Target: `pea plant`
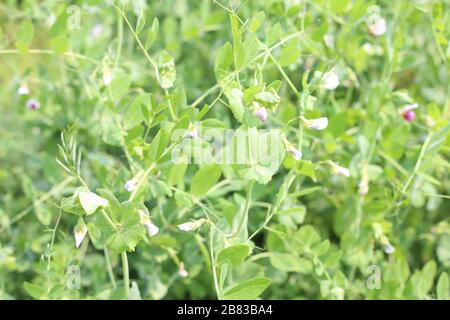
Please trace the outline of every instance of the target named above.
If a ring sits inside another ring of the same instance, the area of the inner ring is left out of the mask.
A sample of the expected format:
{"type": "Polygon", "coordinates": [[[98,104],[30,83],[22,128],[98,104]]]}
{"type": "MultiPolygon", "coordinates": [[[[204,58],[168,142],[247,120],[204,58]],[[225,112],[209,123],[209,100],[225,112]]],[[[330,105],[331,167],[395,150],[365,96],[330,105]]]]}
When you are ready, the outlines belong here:
{"type": "Polygon", "coordinates": [[[450,181],[450,76],[450,9],[448,1],[267,0],[179,0],[153,1],[105,0],[69,1],[5,0],[0,5],[0,106],[2,113],[0,120],[0,299],[450,299],[450,246],[449,197],[450,181]]]}

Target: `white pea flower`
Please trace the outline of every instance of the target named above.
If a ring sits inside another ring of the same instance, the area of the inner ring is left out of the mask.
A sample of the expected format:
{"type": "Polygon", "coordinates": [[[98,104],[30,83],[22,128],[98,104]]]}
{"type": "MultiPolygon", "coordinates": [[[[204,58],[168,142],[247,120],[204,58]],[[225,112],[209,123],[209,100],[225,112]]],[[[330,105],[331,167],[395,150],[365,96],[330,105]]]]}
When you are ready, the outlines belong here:
{"type": "Polygon", "coordinates": [[[266,122],[268,118],[268,113],[266,108],[264,107],[262,107],[256,106],[255,111],[254,109],[253,115],[260,119],[262,122],[266,122]]]}
{"type": "Polygon", "coordinates": [[[27,84],[23,83],[23,85],[22,83],[18,89],[18,94],[24,96],[24,95],[28,95],[30,91],[29,90],[29,86],[28,88],[27,84]]]}
{"type": "Polygon", "coordinates": [[[360,182],[358,186],[358,189],[359,195],[363,197],[364,196],[368,193],[369,189],[369,183],[367,175],[363,175],[363,177],[360,182]]]}
{"type": "Polygon", "coordinates": [[[328,125],[328,118],[326,117],[322,117],[314,119],[307,119],[303,117],[301,117],[301,121],[302,120],[305,127],[308,128],[316,130],[324,130],[328,125]]]}
{"type": "Polygon", "coordinates": [[[390,254],[389,255],[394,253],[395,251],[395,247],[393,246],[389,243],[385,243],[384,245],[383,243],[383,250],[386,254],[390,254]]]}
{"type": "Polygon", "coordinates": [[[338,75],[334,72],[334,69],[330,71],[323,73],[322,78],[322,86],[323,88],[328,90],[332,90],[336,89],[339,85],[339,79],[338,75]]]}
{"type": "Polygon", "coordinates": [[[159,232],[159,228],[151,222],[149,215],[148,215],[142,210],[138,210],[138,213],[140,217],[140,221],[147,231],[149,235],[150,236],[154,236],[158,234],[159,232]]]}
{"type": "Polygon", "coordinates": [[[78,221],[78,222],[74,228],[74,234],[76,246],[78,249],[86,235],[88,230],[86,224],[85,224],[83,219],[80,217],[78,221]]]}
{"type": "Polygon", "coordinates": [[[188,222],[181,224],[178,225],[178,229],[182,231],[193,231],[199,228],[205,221],[205,219],[199,219],[199,220],[188,222]]]}
{"type": "Polygon", "coordinates": [[[105,65],[103,68],[103,82],[105,86],[107,86],[111,83],[112,79],[112,76],[111,71],[109,67],[105,65]]]}
{"type": "Polygon", "coordinates": [[[325,36],[324,34],[323,40],[325,44],[328,48],[332,48],[334,43],[334,38],[332,34],[326,34],[325,36]]]}
{"type": "Polygon", "coordinates": [[[298,150],[298,149],[293,146],[290,146],[287,150],[292,157],[296,160],[299,161],[302,157],[302,152],[298,150]]]}
{"type": "Polygon", "coordinates": [[[343,167],[333,162],[330,162],[332,170],[334,174],[341,175],[347,177],[351,176],[350,175],[350,172],[348,168],[343,167]]]}
{"type": "Polygon", "coordinates": [[[384,18],[380,17],[379,16],[376,20],[369,25],[369,32],[374,36],[378,37],[383,35],[386,31],[387,30],[386,21],[384,18]]]}
{"type": "Polygon", "coordinates": [[[179,276],[183,277],[184,278],[188,277],[189,274],[187,270],[186,270],[183,262],[181,262],[179,266],[179,270],[178,272],[179,276]]]}
{"type": "Polygon", "coordinates": [[[187,129],[186,137],[194,139],[198,139],[199,138],[199,134],[198,131],[195,126],[191,122],[189,125],[188,131],[187,129]]]}
{"type": "Polygon", "coordinates": [[[124,188],[129,192],[133,192],[135,189],[137,185],[137,183],[135,179],[134,178],[129,180],[125,183],[124,188]]]}
{"type": "Polygon", "coordinates": [[[302,152],[296,148],[290,143],[289,143],[287,139],[285,137],[284,141],[283,141],[287,152],[296,160],[299,161],[302,157],[302,152]]]}

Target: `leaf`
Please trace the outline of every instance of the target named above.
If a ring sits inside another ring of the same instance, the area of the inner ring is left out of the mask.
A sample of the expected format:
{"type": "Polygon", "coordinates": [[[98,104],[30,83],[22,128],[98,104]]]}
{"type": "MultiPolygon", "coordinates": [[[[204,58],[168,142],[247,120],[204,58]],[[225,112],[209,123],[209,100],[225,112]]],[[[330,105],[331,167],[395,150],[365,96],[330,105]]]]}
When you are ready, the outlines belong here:
{"type": "Polygon", "coordinates": [[[212,186],[216,184],[220,177],[222,172],[221,166],[216,164],[206,165],[201,168],[197,171],[192,179],[191,187],[191,191],[193,195],[198,196],[196,197],[202,196],[208,192],[212,186]]]}
{"type": "Polygon", "coordinates": [[[33,39],[34,32],[34,28],[33,23],[29,20],[24,20],[19,26],[17,30],[16,36],[16,40],[22,41],[25,45],[30,45],[33,39]]]}
{"type": "Polygon", "coordinates": [[[99,196],[96,194],[92,192],[87,192],[83,191],[79,193],[79,198],[81,205],[88,216],[92,214],[96,211],[98,207],[104,207],[108,206],[108,200],[99,196]]]}
{"type": "Polygon", "coordinates": [[[229,289],[225,292],[224,297],[225,300],[253,300],[259,297],[259,296],[269,285],[271,281],[267,278],[263,277],[256,277],[249,280],[244,281],[229,289]]]}
{"type": "Polygon", "coordinates": [[[242,42],[237,42],[233,45],[234,53],[234,58],[235,66],[235,70],[240,70],[244,67],[246,60],[246,51],[244,46],[242,42]]]}
{"type": "Polygon", "coordinates": [[[138,243],[145,235],[145,229],[141,224],[139,215],[136,210],[135,206],[127,201],[121,204],[121,216],[118,223],[118,228],[110,233],[107,239],[106,243],[109,248],[117,252],[129,251],[133,251],[138,243]]]}
{"type": "Polygon", "coordinates": [[[294,63],[301,55],[301,51],[299,47],[295,44],[291,44],[286,46],[282,49],[281,54],[278,60],[278,63],[282,66],[287,66],[294,63]]]}
{"type": "Polygon", "coordinates": [[[131,77],[128,75],[122,75],[124,76],[120,76],[113,79],[109,87],[111,100],[112,100],[117,103],[128,91],[130,87],[131,83],[131,77]]]}
{"type": "Polygon", "coordinates": [[[437,297],[438,299],[443,300],[449,300],[450,298],[450,293],[449,278],[446,272],[443,272],[439,278],[436,289],[437,297]]]}
{"type": "Polygon", "coordinates": [[[263,11],[259,11],[250,21],[250,27],[249,27],[251,32],[256,32],[260,27],[263,23],[266,17],[264,12],[263,11]]]}
{"type": "Polygon", "coordinates": [[[52,39],[51,38],[50,45],[52,49],[55,53],[62,54],[68,50],[69,48],[69,42],[67,38],[65,37],[59,36],[52,39]]]}
{"type": "Polygon", "coordinates": [[[26,291],[29,295],[35,299],[39,299],[44,295],[45,291],[46,290],[42,287],[38,285],[30,283],[31,282],[24,282],[24,287],[26,291]]]}
{"type": "Polygon", "coordinates": [[[217,257],[217,265],[225,263],[231,264],[233,266],[237,266],[241,263],[247,258],[250,253],[250,248],[248,245],[242,244],[237,244],[239,245],[234,245],[226,248],[219,252],[218,256],[217,257]]]}
{"type": "Polygon", "coordinates": [[[148,154],[148,159],[151,163],[155,162],[161,157],[163,153],[166,149],[170,142],[170,133],[168,129],[164,127],[158,131],[158,132],[150,144],[148,154]]]}
{"type": "Polygon", "coordinates": [[[152,25],[147,34],[147,36],[145,44],[145,49],[148,50],[151,46],[156,38],[159,28],[159,20],[155,17],[153,21],[152,25]]]}
{"type": "Polygon", "coordinates": [[[237,88],[233,88],[230,93],[228,98],[229,100],[229,106],[232,112],[234,117],[240,122],[242,122],[242,120],[244,113],[244,109],[242,101],[243,97],[243,94],[241,90],[237,88]]]}
{"type": "Polygon", "coordinates": [[[236,130],[228,150],[229,156],[233,158],[234,167],[243,179],[257,181],[258,183],[265,184],[269,182],[274,174],[278,171],[284,156],[285,148],[282,139],[282,134],[280,130],[273,129],[268,131],[260,131],[256,128],[245,129],[242,127],[236,130]]]}
{"type": "Polygon", "coordinates": [[[139,15],[136,25],[135,32],[138,36],[140,34],[143,29],[145,25],[145,18],[143,14],[139,15]]]}
{"type": "Polygon", "coordinates": [[[216,78],[219,81],[226,77],[229,73],[229,69],[233,61],[233,50],[232,46],[230,42],[226,42],[217,52],[216,54],[214,66],[214,70],[216,78]]]}
{"type": "Polygon", "coordinates": [[[282,31],[280,23],[276,23],[273,27],[269,28],[269,31],[267,32],[266,39],[266,44],[268,47],[272,45],[279,40],[282,34],[282,31]]]}
{"type": "Polygon", "coordinates": [[[288,272],[309,273],[313,268],[312,262],[307,259],[299,257],[292,253],[271,253],[270,257],[270,261],[273,266],[279,270],[284,272],[288,272]]]}
{"type": "Polygon", "coordinates": [[[147,97],[146,95],[138,95],[128,107],[125,113],[124,120],[124,126],[126,130],[127,130],[131,129],[138,125],[144,121],[144,115],[142,109],[142,107],[144,103],[144,99],[148,98],[147,97]]]}

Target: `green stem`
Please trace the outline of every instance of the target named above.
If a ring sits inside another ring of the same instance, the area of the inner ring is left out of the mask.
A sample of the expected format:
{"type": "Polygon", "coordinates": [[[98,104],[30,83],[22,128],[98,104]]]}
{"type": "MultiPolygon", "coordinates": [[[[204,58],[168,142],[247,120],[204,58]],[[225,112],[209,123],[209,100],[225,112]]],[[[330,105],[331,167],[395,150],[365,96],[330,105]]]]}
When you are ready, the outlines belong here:
{"type": "Polygon", "coordinates": [[[116,288],[116,283],[113,271],[110,260],[108,251],[105,245],[103,249],[104,253],[105,260],[107,267],[107,269],[110,280],[113,287],[114,288],[116,288]]]}
{"type": "Polygon", "coordinates": [[[129,273],[128,260],[126,251],[123,251],[121,254],[122,265],[123,271],[123,277],[124,295],[125,299],[128,299],[129,293],[129,273]]]}

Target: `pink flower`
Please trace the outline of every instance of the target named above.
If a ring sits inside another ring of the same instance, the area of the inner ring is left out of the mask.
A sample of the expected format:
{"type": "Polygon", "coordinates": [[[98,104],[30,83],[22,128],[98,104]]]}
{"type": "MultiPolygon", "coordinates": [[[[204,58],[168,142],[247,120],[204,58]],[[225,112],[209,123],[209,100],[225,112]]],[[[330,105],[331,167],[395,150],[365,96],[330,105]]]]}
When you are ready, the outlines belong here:
{"type": "Polygon", "coordinates": [[[29,99],[26,103],[26,107],[29,109],[35,110],[40,108],[41,107],[40,102],[34,99],[29,99]]]}
{"type": "Polygon", "coordinates": [[[409,104],[400,110],[400,113],[406,122],[411,122],[415,119],[416,115],[414,111],[413,110],[417,108],[418,108],[418,104],[414,103],[415,104],[409,104]]]}
{"type": "Polygon", "coordinates": [[[101,34],[103,30],[103,26],[102,25],[98,23],[99,24],[94,25],[94,26],[91,30],[91,34],[93,38],[97,38],[101,34]]]}
{"type": "Polygon", "coordinates": [[[268,113],[266,108],[264,107],[257,107],[253,113],[254,115],[255,116],[261,120],[262,122],[266,122],[268,118],[268,113]]]}

